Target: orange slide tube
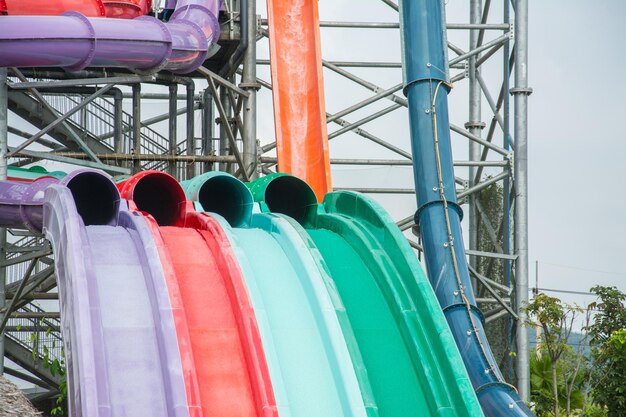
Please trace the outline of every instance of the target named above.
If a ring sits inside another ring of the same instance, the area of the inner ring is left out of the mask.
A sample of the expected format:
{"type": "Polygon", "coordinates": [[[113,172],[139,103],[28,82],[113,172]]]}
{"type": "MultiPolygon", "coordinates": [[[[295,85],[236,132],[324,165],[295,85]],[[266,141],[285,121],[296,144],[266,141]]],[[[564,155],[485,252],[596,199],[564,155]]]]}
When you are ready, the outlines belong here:
{"type": "Polygon", "coordinates": [[[283,0],[267,0],[270,39],[271,68],[277,147],[278,167],[280,171],[294,175],[304,180],[314,189],[319,202],[326,193],[332,191],[322,69],[319,26],[318,4],[316,0],[287,1],[283,0]]]}

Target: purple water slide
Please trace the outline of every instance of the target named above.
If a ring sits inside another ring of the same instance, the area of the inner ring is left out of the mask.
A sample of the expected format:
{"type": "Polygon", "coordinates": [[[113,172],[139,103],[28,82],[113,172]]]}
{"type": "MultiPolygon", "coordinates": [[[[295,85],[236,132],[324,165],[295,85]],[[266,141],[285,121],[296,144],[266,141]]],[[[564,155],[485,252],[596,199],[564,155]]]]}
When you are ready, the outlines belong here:
{"type": "Polygon", "coordinates": [[[68,392],[70,415],[74,417],[190,417],[173,316],[167,288],[156,245],[146,220],[129,212],[122,201],[112,181],[99,172],[82,171],[70,174],[67,185],[52,184],[45,191],[43,213],[43,232],[52,243],[54,251],[68,376],[68,392]],[[98,215],[86,220],[80,214],[93,199],[81,192],[86,189],[118,198],[102,210],[92,207],[98,215]]]}
{"type": "Polygon", "coordinates": [[[61,67],[73,70],[79,70],[88,67],[128,68],[133,70],[154,71],[165,69],[175,73],[189,73],[200,67],[206,58],[209,46],[219,38],[219,0],[178,0],[173,14],[168,22],[164,23],[150,16],[143,16],[130,20],[122,19],[88,18],[78,12],[69,12],[59,16],[0,16],[0,67],[61,67]]]}

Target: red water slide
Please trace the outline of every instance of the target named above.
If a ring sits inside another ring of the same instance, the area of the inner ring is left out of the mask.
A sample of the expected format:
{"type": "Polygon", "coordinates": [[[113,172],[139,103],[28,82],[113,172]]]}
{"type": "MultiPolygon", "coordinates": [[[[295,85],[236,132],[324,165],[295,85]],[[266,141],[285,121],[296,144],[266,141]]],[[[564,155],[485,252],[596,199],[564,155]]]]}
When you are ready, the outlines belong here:
{"type": "Polygon", "coordinates": [[[141,212],[151,218],[153,233],[165,271],[173,307],[187,389],[188,400],[192,417],[277,417],[277,409],[258,328],[244,279],[225,233],[218,222],[208,215],[195,212],[191,203],[185,201],[185,195],[174,178],[161,172],[145,171],[118,185],[123,198],[128,199],[130,208],[141,212]]]}
{"type": "Polygon", "coordinates": [[[312,187],[320,202],[326,193],[332,191],[325,106],[320,43],[318,8],[317,1],[301,1],[267,0],[270,40],[271,65],[278,164],[280,172],[290,173],[304,180],[312,187]]]}
{"type": "Polygon", "coordinates": [[[90,17],[103,17],[131,19],[149,13],[153,0],[47,0],[0,0],[0,14],[17,15],[48,16],[56,16],[69,11],[79,12],[84,15],[90,17]]]}

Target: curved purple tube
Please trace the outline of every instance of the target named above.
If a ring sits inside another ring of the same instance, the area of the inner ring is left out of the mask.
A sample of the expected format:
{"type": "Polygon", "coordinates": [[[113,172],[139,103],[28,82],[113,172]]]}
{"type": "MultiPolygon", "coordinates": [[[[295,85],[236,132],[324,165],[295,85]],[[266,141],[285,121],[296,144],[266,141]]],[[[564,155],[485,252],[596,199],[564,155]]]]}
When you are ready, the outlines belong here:
{"type": "Polygon", "coordinates": [[[0,16],[0,67],[60,67],[76,70],[92,67],[126,68],[135,70],[154,71],[165,69],[175,73],[188,73],[197,69],[205,60],[209,45],[219,38],[219,0],[178,0],[174,14],[167,24],[152,17],[142,16],[132,20],[120,19],[88,18],[78,12],[69,12],[59,16],[0,16]]]}
{"type": "Polygon", "coordinates": [[[0,227],[17,228],[25,228],[36,232],[41,231],[43,220],[43,212],[42,207],[44,194],[44,190],[50,185],[56,183],[58,180],[54,178],[46,177],[33,182],[5,181],[0,181],[0,227]]]}
{"type": "Polygon", "coordinates": [[[43,223],[43,216],[44,192],[51,185],[57,183],[68,188],[73,196],[76,208],[85,225],[102,224],[100,225],[113,224],[117,221],[117,214],[120,201],[119,192],[114,184],[103,172],[87,169],[82,169],[70,173],[61,180],[50,177],[43,177],[33,182],[5,181],[0,181],[0,227],[26,229],[36,232],[41,232],[43,223]]]}

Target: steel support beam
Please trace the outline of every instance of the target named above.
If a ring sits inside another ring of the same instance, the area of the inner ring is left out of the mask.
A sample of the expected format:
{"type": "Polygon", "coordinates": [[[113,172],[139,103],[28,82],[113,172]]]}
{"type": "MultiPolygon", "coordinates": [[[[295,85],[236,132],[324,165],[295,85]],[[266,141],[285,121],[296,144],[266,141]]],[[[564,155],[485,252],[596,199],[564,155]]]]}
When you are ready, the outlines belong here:
{"type": "Polygon", "coordinates": [[[515,179],[514,183],[515,197],[514,245],[517,258],[515,265],[516,310],[518,314],[516,338],[517,346],[516,364],[517,386],[522,399],[529,400],[530,396],[530,381],[528,337],[525,325],[526,315],[524,309],[528,301],[528,155],[527,145],[528,135],[528,96],[532,91],[528,85],[528,0],[515,0],[515,88],[510,90],[514,97],[514,106],[515,164],[515,179]]]}
{"type": "MultiPolygon", "coordinates": [[[[0,180],[7,180],[8,131],[8,97],[7,72],[7,68],[0,68],[0,180]]],[[[6,268],[0,268],[0,309],[5,308],[6,298],[6,268]]],[[[4,262],[7,256],[6,251],[7,244],[6,239],[7,236],[5,228],[0,228],[0,262],[4,262]]],[[[4,371],[5,340],[4,331],[0,330],[0,376],[4,371]]],[[[4,314],[0,313],[0,321],[4,321],[4,314]]]]}
{"type": "MultiPolygon", "coordinates": [[[[169,85],[169,109],[168,132],[168,141],[169,145],[168,147],[169,155],[173,156],[177,154],[177,102],[178,86],[175,82],[169,85]]],[[[169,174],[176,178],[177,177],[176,162],[172,160],[170,160],[167,165],[167,170],[169,174]]]]}
{"type": "Polygon", "coordinates": [[[257,24],[256,5],[256,1],[252,0],[247,2],[247,10],[241,13],[247,13],[248,18],[247,21],[248,26],[247,31],[248,37],[247,48],[244,57],[242,83],[239,86],[248,93],[245,103],[243,118],[243,129],[241,133],[243,141],[243,153],[242,151],[243,164],[241,168],[245,173],[244,177],[254,179],[258,177],[257,166],[257,114],[256,93],[260,89],[260,85],[256,81],[256,38],[258,31],[257,24]]]}
{"type": "MultiPolygon", "coordinates": [[[[141,154],[141,84],[133,84],[132,91],[133,96],[132,101],[132,116],[133,148],[131,152],[134,154],[141,154]]],[[[138,173],[141,169],[140,161],[136,160],[133,165],[133,173],[138,173]]]]}
{"type": "MultiPolygon", "coordinates": [[[[473,55],[468,59],[469,69],[469,121],[464,125],[471,135],[481,139],[482,130],[485,126],[481,119],[481,92],[478,77],[478,69],[476,65],[479,55],[473,55]]],[[[476,204],[479,195],[471,195],[469,198],[469,214],[468,218],[469,228],[469,240],[468,245],[470,250],[478,250],[478,229],[479,225],[476,204]]],[[[477,24],[481,22],[482,14],[482,0],[470,0],[470,24],[477,24]]],[[[478,161],[480,158],[480,145],[474,141],[469,141],[469,161],[478,161]]],[[[470,32],[470,50],[476,49],[478,45],[478,41],[480,30],[473,28],[470,32]]],[[[469,186],[473,188],[479,180],[476,176],[477,167],[469,167],[469,186]]],[[[473,256],[469,256],[470,267],[477,268],[477,258],[473,256]]],[[[477,288],[476,283],[476,279],[473,279],[474,288],[477,288]]]]}
{"type": "MultiPolygon", "coordinates": [[[[194,116],[195,84],[191,79],[186,86],[186,94],[187,98],[186,102],[187,106],[186,121],[186,152],[188,156],[193,156],[196,154],[195,143],[195,129],[194,116]]],[[[188,163],[186,166],[186,179],[190,179],[196,175],[196,163],[188,163]]]]}

